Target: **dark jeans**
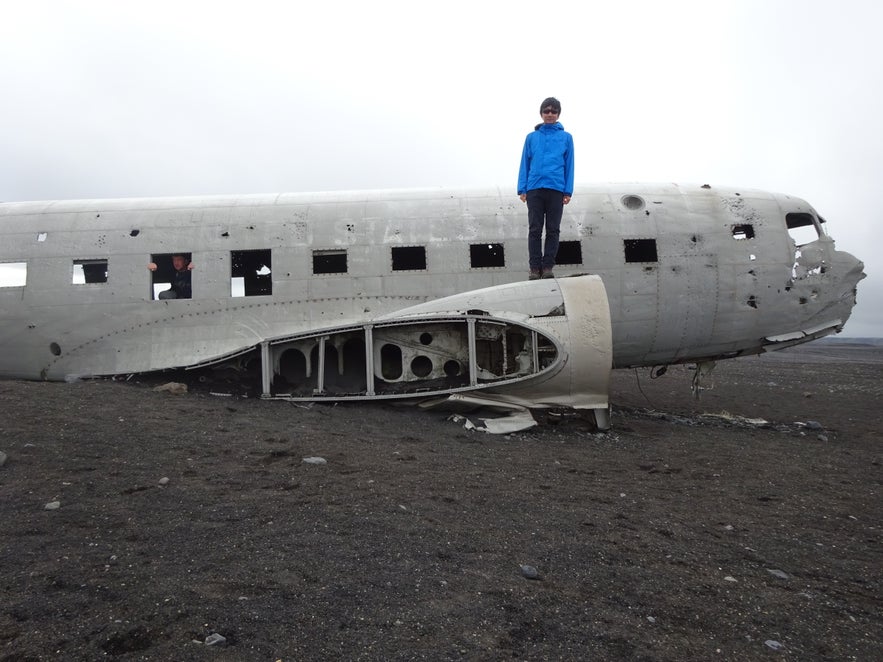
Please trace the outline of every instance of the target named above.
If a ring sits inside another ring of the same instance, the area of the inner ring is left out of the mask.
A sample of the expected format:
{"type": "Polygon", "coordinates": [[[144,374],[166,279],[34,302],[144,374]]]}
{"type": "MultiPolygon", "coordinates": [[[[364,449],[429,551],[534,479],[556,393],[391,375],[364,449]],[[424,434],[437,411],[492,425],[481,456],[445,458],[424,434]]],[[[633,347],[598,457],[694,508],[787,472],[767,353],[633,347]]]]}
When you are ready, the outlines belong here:
{"type": "Polygon", "coordinates": [[[558,250],[559,240],[560,224],[563,212],[563,192],[543,188],[527,191],[527,203],[529,219],[528,247],[529,253],[529,266],[531,270],[539,270],[550,271],[554,268],[558,250]],[[542,236],[545,224],[545,244],[543,247],[542,236]]]}

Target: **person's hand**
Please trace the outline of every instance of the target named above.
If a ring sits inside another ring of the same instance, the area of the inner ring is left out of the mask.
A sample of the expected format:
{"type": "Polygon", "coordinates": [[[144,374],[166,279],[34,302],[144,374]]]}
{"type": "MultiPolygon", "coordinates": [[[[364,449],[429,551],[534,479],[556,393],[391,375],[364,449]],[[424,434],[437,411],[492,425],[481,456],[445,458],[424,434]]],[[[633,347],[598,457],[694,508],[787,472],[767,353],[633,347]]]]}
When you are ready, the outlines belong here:
{"type": "Polygon", "coordinates": [[[194,266],[194,265],[191,261],[189,264],[188,262],[187,269],[189,270],[193,270],[194,266]]]}
{"type": "Polygon", "coordinates": [[[526,194],[520,194],[519,197],[522,202],[526,202],[526,198],[527,198],[526,194]]]}
{"type": "Polygon", "coordinates": [[[566,196],[563,197],[563,204],[566,205],[571,201],[571,196],[564,195],[566,196]]]}
{"type": "Polygon", "coordinates": [[[158,268],[157,267],[156,263],[152,262],[150,262],[147,266],[147,267],[150,271],[154,271],[158,268]]]}

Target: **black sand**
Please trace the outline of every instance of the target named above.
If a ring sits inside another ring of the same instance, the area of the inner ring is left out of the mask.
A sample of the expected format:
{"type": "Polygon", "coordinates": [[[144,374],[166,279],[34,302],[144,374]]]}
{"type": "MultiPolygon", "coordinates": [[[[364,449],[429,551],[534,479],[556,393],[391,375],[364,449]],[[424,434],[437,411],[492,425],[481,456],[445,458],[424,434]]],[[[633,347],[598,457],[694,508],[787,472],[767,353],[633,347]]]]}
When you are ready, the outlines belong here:
{"type": "Polygon", "coordinates": [[[0,381],[0,447],[9,457],[0,471],[0,660],[439,660],[558,659],[631,660],[871,660],[883,657],[881,434],[883,347],[820,344],[718,364],[699,402],[690,397],[690,370],[677,366],[657,380],[625,370],[614,375],[612,432],[597,435],[580,416],[548,416],[543,426],[501,438],[465,429],[436,413],[383,405],[297,407],[289,403],[217,397],[199,391],[180,396],[153,392],[146,384],[100,381],[69,384],[0,381]],[[227,638],[223,648],[202,644],[214,632],[227,638]],[[540,579],[525,579],[521,565],[535,566],[540,579]],[[303,463],[311,455],[327,459],[325,466],[303,463]]]}

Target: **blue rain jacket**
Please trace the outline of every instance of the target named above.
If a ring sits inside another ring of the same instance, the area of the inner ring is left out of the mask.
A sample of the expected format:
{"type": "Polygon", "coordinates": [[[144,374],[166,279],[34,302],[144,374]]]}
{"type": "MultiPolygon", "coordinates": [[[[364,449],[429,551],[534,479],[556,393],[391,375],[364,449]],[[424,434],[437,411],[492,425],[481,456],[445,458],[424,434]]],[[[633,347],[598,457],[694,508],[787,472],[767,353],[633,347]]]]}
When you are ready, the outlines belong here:
{"type": "Polygon", "coordinates": [[[545,188],[559,191],[568,196],[572,196],[574,184],[574,149],[572,135],[566,132],[560,122],[552,124],[541,123],[525,138],[518,179],[518,195],[534,189],[545,188]]]}

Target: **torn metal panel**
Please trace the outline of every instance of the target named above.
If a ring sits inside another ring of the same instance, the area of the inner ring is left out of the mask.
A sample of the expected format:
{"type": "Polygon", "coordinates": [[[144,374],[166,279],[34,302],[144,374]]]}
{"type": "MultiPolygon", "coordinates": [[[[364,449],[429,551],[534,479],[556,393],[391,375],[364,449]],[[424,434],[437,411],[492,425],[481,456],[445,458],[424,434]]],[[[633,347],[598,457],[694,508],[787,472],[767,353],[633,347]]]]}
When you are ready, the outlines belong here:
{"type": "Polygon", "coordinates": [[[449,396],[420,402],[419,407],[426,409],[438,409],[454,412],[454,421],[461,423],[467,428],[494,434],[506,434],[534,427],[537,423],[530,411],[525,407],[508,402],[499,398],[470,393],[457,393],[449,396]],[[477,412],[495,412],[498,416],[491,416],[477,412]]]}
{"type": "Polygon", "coordinates": [[[462,419],[466,429],[475,430],[485,432],[492,434],[508,434],[528,429],[537,425],[537,422],[528,410],[524,410],[497,417],[474,417],[472,418],[455,415],[462,419]]]}
{"type": "Polygon", "coordinates": [[[782,349],[839,332],[842,328],[843,322],[839,319],[835,319],[830,321],[809,327],[803,330],[774,336],[765,337],[764,351],[782,349]]]}

